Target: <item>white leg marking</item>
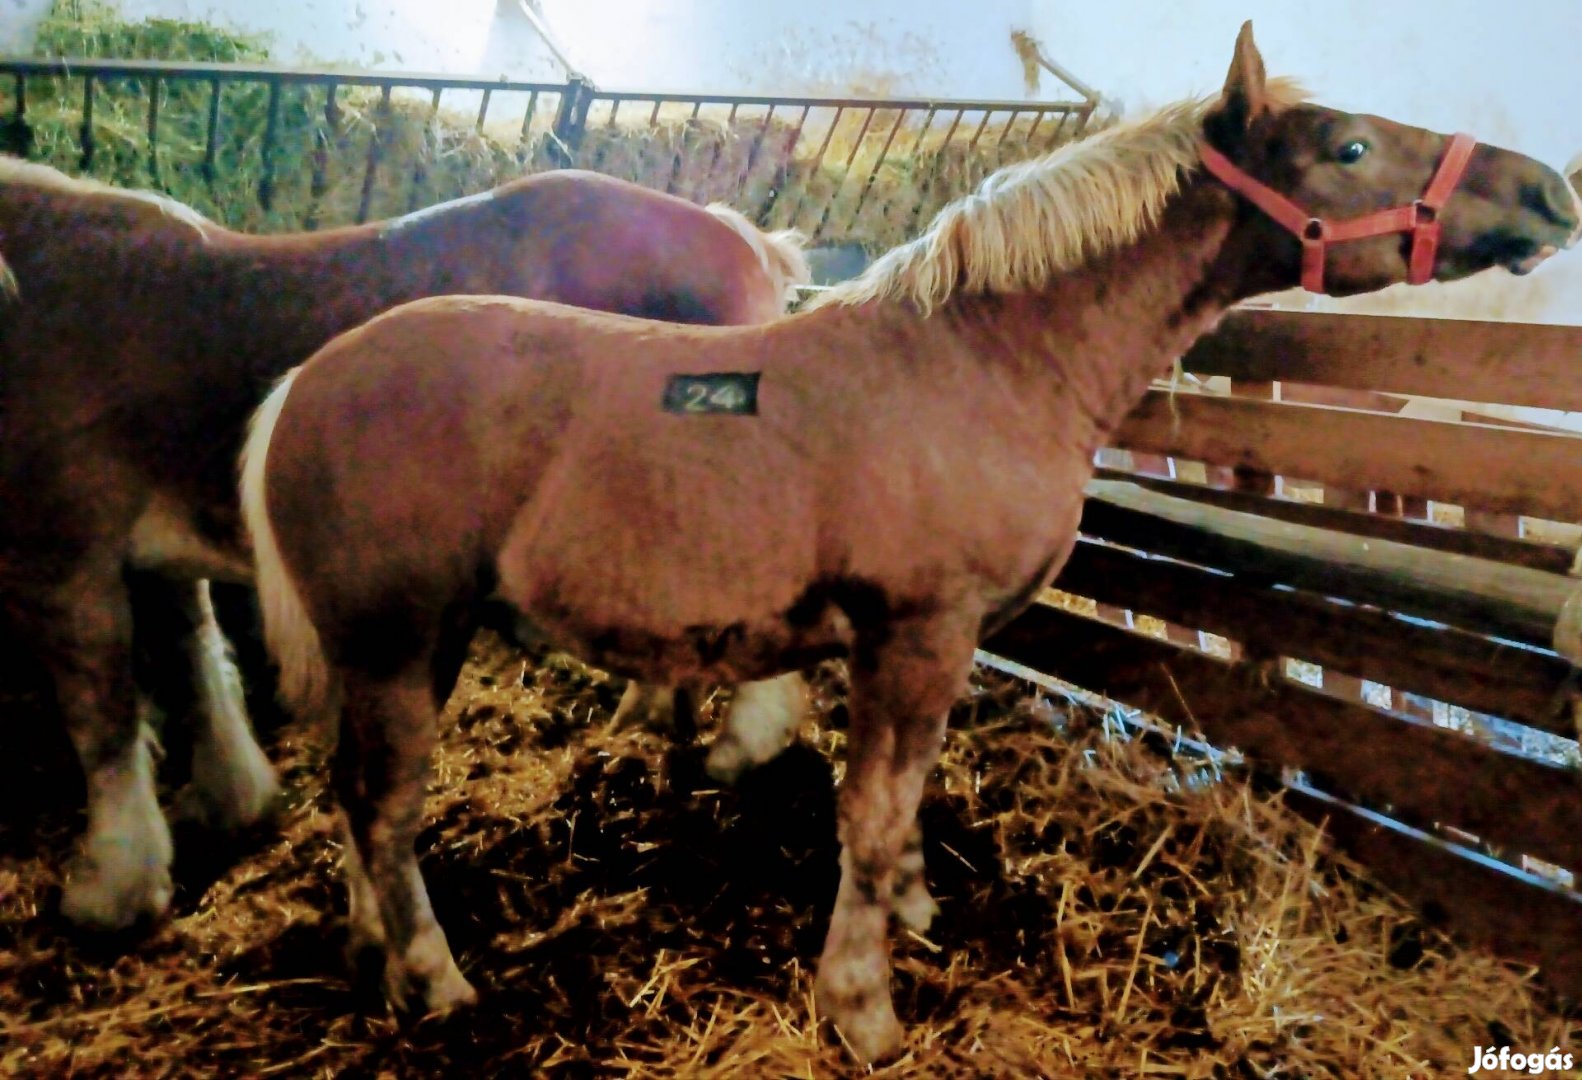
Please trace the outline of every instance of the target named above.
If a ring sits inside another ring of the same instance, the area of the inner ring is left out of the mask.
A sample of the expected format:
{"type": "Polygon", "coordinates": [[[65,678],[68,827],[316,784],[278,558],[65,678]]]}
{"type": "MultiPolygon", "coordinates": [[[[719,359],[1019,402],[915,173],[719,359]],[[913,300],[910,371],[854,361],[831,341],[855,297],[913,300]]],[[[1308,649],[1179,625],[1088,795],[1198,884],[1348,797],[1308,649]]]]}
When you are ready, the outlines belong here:
{"type": "Polygon", "coordinates": [[[349,935],[348,950],[354,960],[358,952],[367,947],[382,947],[385,941],[385,933],[376,895],[364,863],[358,852],[348,824],[343,814],[340,821],[340,832],[343,850],[342,861],[343,874],[348,891],[348,917],[349,935]]]}
{"type": "Polygon", "coordinates": [[[727,716],[724,729],[716,739],[705,765],[709,775],[722,783],[733,784],[747,770],[772,760],[785,746],[806,715],[809,693],[800,673],[793,672],[764,681],[745,683],[738,687],[727,716]]]}
{"type": "Polygon", "coordinates": [[[896,893],[893,899],[892,910],[903,925],[920,934],[925,933],[940,909],[928,889],[920,823],[914,823],[912,831],[898,858],[896,866],[896,893]]]}
{"type": "Polygon", "coordinates": [[[168,827],[157,802],[153,777],[151,735],[145,732],[138,738],[125,767],[100,770],[88,793],[88,827],[81,851],[70,868],[62,899],[62,913],[74,923],[109,930],[125,929],[142,916],[159,917],[167,908],[172,890],[169,872],[173,851],[168,827]]]}
{"type": "Polygon", "coordinates": [[[195,721],[192,787],[184,794],[181,811],[211,828],[229,831],[249,826],[264,817],[273,807],[280,791],[275,771],[258,745],[247,714],[240,677],[230,655],[229,646],[213,615],[205,584],[202,595],[200,625],[190,642],[193,666],[199,672],[197,714],[195,721]]]}

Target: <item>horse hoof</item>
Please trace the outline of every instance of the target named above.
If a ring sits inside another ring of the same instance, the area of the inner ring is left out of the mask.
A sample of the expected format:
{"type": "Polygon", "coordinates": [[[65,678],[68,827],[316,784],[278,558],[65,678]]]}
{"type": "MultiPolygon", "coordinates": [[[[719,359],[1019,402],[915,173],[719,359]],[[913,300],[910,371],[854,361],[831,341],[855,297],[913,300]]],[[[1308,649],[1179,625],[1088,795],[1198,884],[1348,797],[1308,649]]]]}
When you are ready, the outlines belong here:
{"type": "Polygon", "coordinates": [[[429,985],[425,994],[425,1004],[429,1015],[443,1015],[456,1009],[474,1006],[478,1000],[478,993],[458,970],[453,969],[437,980],[429,985]]]}
{"type": "Polygon", "coordinates": [[[710,778],[725,787],[733,787],[747,771],[753,767],[754,763],[741,743],[733,739],[722,738],[715,742],[705,762],[705,770],[710,778]]]}
{"type": "Polygon", "coordinates": [[[80,858],[69,871],[61,901],[61,913],[70,922],[83,929],[111,933],[127,930],[141,920],[158,921],[168,909],[172,894],[172,883],[167,865],[149,865],[133,876],[86,858],[80,858]]]}
{"type": "MultiPolygon", "coordinates": [[[[396,973],[393,961],[387,955],[385,963],[386,998],[396,1010],[414,1019],[425,1016],[443,1016],[455,1010],[474,1006],[478,1000],[478,992],[457,969],[453,968],[434,979],[423,983],[420,991],[415,985],[421,981],[405,973],[396,973]]],[[[369,970],[366,955],[359,973],[369,970]]]]}
{"type": "Polygon", "coordinates": [[[273,817],[279,811],[282,791],[271,767],[265,765],[262,770],[246,770],[229,779],[229,787],[217,791],[208,786],[192,783],[177,793],[172,809],[172,817],[176,822],[197,825],[208,831],[225,834],[242,832],[273,817]]]}
{"type": "Polygon", "coordinates": [[[870,1066],[896,1053],[903,1047],[905,1032],[896,1016],[888,992],[879,986],[868,991],[835,995],[815,988],[815,996],[821,1011],[830,1018],[859,1065],[870,1066]]]}

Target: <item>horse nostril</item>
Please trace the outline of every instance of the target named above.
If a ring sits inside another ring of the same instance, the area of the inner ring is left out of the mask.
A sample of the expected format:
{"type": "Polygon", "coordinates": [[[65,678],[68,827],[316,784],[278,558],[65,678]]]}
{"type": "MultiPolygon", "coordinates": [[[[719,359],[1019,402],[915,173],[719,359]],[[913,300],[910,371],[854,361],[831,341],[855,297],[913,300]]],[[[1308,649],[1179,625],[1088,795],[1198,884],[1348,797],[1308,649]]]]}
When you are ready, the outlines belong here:
{"type": "Polygon", "coordinates": [[[1524,184],[1520,198],[1521,205],[1551,223],[1563,227],[1569,232],[1577,228],[1579,211],[1577,196],[1563,178],[1556,174],[1540,183],[1524,184]]]}

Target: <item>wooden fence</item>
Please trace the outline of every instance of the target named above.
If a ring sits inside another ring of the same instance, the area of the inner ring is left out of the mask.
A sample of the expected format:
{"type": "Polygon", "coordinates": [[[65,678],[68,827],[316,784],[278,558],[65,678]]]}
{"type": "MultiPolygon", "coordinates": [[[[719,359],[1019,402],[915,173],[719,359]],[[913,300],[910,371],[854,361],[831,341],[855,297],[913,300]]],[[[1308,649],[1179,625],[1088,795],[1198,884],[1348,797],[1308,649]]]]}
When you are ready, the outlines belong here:
{"type": "Polygon", "coordinates": [[[1123,425],[1088,491],[1082,538],[1053,595],[983,646],[984,657],[1077,685],[1242,754],[1254,767],[1284,776],[1291,806],[1316,818],[1384,883],[1418,905],[1429,920],[1539,969],[1543,979],[1568,998],[1582,999],[1582,904],[1571,875],[1582,867],[1582,794],[1577,747],[1578,661],[1582,656],[1582,581],[1576,566],[1582,516],[1582,437],[1525,425],[1418,420],[1393,415],[1410,395],[1582,410],[1582,386],[1571,373],[1582,357],[1582,327],[1247,310],[1234,313],[1183,359],[1187,372],[1231,386],[1230,394],[1157,388],[1123,425]]]}

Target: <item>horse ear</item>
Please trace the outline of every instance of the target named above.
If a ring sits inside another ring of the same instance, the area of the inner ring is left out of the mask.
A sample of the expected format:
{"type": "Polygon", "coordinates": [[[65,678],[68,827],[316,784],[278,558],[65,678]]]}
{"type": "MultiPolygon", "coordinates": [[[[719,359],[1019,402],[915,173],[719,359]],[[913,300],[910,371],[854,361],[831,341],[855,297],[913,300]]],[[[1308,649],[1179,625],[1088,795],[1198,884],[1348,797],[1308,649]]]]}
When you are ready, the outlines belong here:
{"type": "Polygon", "coordinates": [[[1252,24],[1249,20],[1242,24],[1236,43],[1235,51],[1215,114],[1216,126],[1222,134],[1233,135],[1245,131],[1267,108],[1265,67],[1260,53],[1253,39],[1252,24]]]}

